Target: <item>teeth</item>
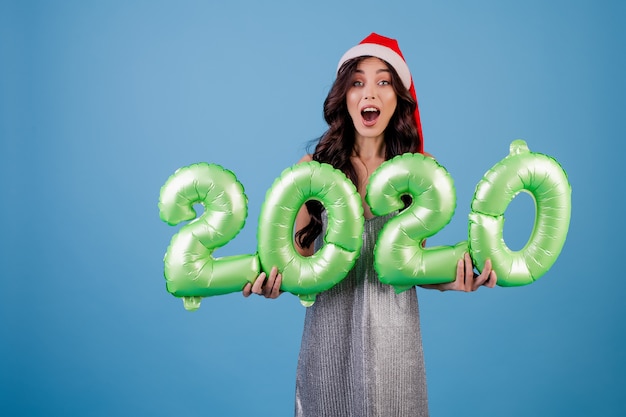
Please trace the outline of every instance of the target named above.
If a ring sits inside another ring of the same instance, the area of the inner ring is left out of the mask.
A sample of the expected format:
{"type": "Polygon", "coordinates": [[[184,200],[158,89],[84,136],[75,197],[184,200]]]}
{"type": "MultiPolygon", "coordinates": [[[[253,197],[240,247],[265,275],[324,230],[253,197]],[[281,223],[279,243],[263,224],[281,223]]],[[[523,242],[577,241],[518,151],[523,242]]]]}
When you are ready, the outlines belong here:
{"type": "Polygon", "coordinates": [[[365,112],[378,112],[378,109],[370,107],[371,108],[366,108],[361,111],[365,112]]]}

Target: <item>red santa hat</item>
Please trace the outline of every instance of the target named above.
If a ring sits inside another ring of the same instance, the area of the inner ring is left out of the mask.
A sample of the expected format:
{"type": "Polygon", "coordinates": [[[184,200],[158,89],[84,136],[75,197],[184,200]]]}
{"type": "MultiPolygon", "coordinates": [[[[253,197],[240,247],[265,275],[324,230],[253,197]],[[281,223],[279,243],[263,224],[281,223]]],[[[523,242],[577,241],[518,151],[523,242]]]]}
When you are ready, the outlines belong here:
{"type": "Polygon", "coordinates": [[[413,83],[412,76],[396,40],[379,35],[375,33],[371,33],[357,45],[348,50],[340,59],[338,64],[337,71],[346,61],[356,57],[367,56],[372,56],[383,60],[389,64],[398,74],[403,84],[416,102],[416,107],[414,115],[420,140],[418,152],[423,153],[423,139],[422,130],[417,99],[413,83]]]}

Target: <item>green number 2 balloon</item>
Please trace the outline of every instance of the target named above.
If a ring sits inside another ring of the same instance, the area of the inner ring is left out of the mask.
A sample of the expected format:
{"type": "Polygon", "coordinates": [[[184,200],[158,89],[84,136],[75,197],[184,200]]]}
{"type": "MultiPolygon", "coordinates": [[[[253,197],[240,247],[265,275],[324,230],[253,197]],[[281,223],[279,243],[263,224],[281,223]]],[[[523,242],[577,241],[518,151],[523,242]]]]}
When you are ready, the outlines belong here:
{"type": "Polygon", "coordinates": [[[450,222],[456,208],[456,195],[452,179],[447,170],[431,158],[420,154],[407,153],[385,162],[371,175],[367,188],[366,200],[374,214],[380,216],[388,214],[403,208],[402,195],[409,195],[412,200],[410,206],[388,221],[381,231],[374,250],[375,268],[381,281],[394,286],[397,293],[413,286],[454,281],[457,262],[467,250],[467,242],[462,242],[454,246],[423,247],[424,240],[436,234],[450,222]]]}
{"type": "Polygon", "coordinates": [[[214,164],[198,163],[177,170],[166,182],[161,189],[159,205],[161,219],[171,225],[175,225],[185,221],[195,219],[181,228],[173,237],[164,258],[164,271],[168,291],[178,297],[182,297],[186,310],[196,310],[200,304],[201,297],[225,294],[241,290],[247,282],[253,282],[260,272],[259,258],[255,255],[240,255],[215,259],[212,255],[213,251],[231,241],[243,227],[247,214],[247,200],[242,187],[232,172],[214,164]],[[204,213],[196,219],[196,213],[193,207],[196,203],[204,205],[204,213]]]}

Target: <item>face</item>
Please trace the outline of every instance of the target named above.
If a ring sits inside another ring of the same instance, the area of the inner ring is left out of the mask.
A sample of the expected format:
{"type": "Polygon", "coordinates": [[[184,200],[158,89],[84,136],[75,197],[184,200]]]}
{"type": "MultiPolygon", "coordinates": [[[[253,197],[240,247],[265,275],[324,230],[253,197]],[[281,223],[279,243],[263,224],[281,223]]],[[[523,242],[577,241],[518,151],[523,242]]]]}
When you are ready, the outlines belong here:
{"type": "Polygon", "coordinates": [[[382,138],[389,122],[397,107],[397,96],[391,84],[391,74],[387,66],[381,59],[371,57],[364,60],[359,63],[355,72],[349,89],[346,98],[348,111],[355,127],[357,137],[368,138],[382,138]]]}

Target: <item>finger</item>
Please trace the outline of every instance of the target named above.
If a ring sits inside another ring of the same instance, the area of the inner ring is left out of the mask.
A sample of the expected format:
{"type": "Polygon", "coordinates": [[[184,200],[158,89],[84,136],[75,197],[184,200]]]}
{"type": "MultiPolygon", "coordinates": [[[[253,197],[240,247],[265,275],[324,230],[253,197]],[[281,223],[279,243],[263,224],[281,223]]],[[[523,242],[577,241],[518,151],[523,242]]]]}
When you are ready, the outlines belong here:
{"type": "Polygon", "coordinates": [[[242,291],[244,297],[249,297],[251,293],[252,284],[251,283],[247,283],[244,287],[242,291]]]}
{"type": "Polygon", "coordinates": [[[253,293],[261,295],[263,292],[263,285],[265,281],[266,277],[266,273],[262,272],[257,278],[252,286],[252,291],[253,293]]]}
{"type": "Polygon", "coordinates": [[[489,279],[485,284],[486,286],[490,288],[494,288],[497,283],[497,275],[495,271],[496,270],[492,270],[490,276],[489,274],[489,279]]]}
{"type": "Polygon", "coordinates": [[[490,259],[487,259],[485,262],[484,267],[481,273],[476,279],[474,283],[474,290],[478,289],[481,286],[486,284],[490,278],[492,270],[492,265],[490,259]]]}
{"type": "Polygon", "coordinates": [[[277,269],[274,265],[271,270],[266,282],[263,288],[263,295],[266,297],[270,297],[271,294],[273,289],[277,274],[277,269]]]}
{"type": "Polygon", "coordinates": [[[464,253],[464,278],[465,276],[464,285],[464,289],[469,292],[473,290],[474,278],[474,266],[471,258],[469,253],[464,253]]]}
{"type": "Polygon", "coordinates": [[[273,285],[271,289],[270,298],[277,298],[280,294],[280,289],[282,281],[282,276],[281,274],[277,274],[276,278],[273,285]]]}
{"type": "Polygon", "coordinates": [[[454,289],[457,290],[463,290],[465,285],[465,273],[464,260],[460,259],[457,263],[456,278],[454,284],[454,289]]]}

